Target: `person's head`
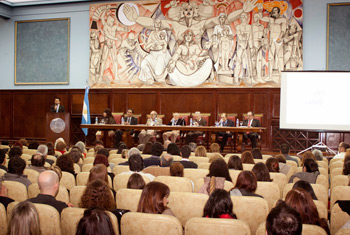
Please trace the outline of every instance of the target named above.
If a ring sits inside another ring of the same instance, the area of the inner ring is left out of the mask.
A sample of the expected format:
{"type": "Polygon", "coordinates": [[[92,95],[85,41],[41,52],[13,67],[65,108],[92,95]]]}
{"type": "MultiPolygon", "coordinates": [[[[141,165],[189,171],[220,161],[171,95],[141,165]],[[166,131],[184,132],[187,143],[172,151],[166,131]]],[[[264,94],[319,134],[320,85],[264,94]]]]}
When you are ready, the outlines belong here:
{"type": "Polygon", "coordinates": [[[122,150],[127,149],[127,148],[126,144],[122,143],[121,143],[118,148],[117,154],[121,154],[122,150]]]}
{"type": "Polygon", "coordinates": [[[220,153],[220,145],[217,143],[212,143],[210,146],[210,152],[215,153],[220,153]]]}
{"type": "Polygon", "coordinates": [[[221,215],[226,214],[230,215],[232,218],[236,218],[236,216],[233,212],[233,204],[229,194],[226,190],[222,189],[215,189],[211,194],[208,199],[204,207],[203,213],[203,217],[216,218],[220,218],[221,215]]]}
{"type": "Polygon", "coordinates": [[[28,141],[24,138],[22,138],[18,141],[22,143],[22,146],[28,146],[28,141]]]}
{"type": "Polygon", "coordinates": [[[144,163],[143,159],[140,154],[134,154],[130,156],[128,160],[130,171],[139,172],[143,170],[144,168],[144,163]]]}
{"type": "Polygon", "coordinates": [[[318,165],[313,159],[309,158],[304,161],[303,171],[306,172],[312,172],[310,173],[314,172],[319,171],[318,166],[318,165]]]}
{"type": "Polygon", "coordinates": [[[74,174],[74,163],[72,159],[69,155],[70,154],[64,154],[57,158],[56,165],[63,171],[65,171],[74,174]]]}
{"type": "Polygon", "coordinates": [[[350,146],[350,145],[344,142],[342,142],[339,144],[338,151],[341,152],[345,152],[350,146]]]}
{"type": "Polygon", "coordinates": [[[300,188],[303,189],[309,193],[313,199],[314,200],[318,200],[312,187],[310,183],[306,181],[302,180],[300,180],[295,183],[294,184],[292,189],[300,188]]]}
{"type": "Polygon", "coordinates": [[[76,146],[75,146],[70,150],[69,154],[72,159],[74,163],[78,163],[82,157],[82,153],[80,149],[76,146]]]}
{"type": "Polygon", "coordinates": [[[254,113],[252,111],[248,111],[250,112],[247,112],[247,118],[248,120],[252,120],[254,117],[254,113]]]}
{"type": "Polygon", "coordinates": [[[22,142],[18,140],[19,141],[17,141],[12,145],[15,146],[20,147],[23,151],[23,146],[22,142]]]}
{"type": "Polygon", "coordinates": [[[236,184],[234,188],[240,189],[244,189],[249,192],[254,193],[257,187],[257,181],[256,177],[254,173],[250,171],[242,171],[238,176],[236,182],[236,184]]]}
{"type": "Polygon", "coordinates": [[[167,148],[167,153],[172,154],[170,155],[175,155],[180,156],[180,150],[176,143],[170,143],[167,148]]]}
{"type": "Polygon", "coordinates": [[[59,188],[59,178],[57,174],[54,171],[48,170],[41,173],[40,174],[38,178],[38,184],[41,194],[50,195],[54,197],[57,195],[59,188]]]}
{"type": "Polygon", "coordinates": [[[171,164],[170,169],[170,176],[172,176],[183,177],[184,173],[184,167],[181,163],[177,162],[175,162],[171,164]]]}
{"type": "Polygon", "coordinates": [[[127,159],[128,151],[130,150],[126,149],[123,149],[121,153],[121,157],[124,159],[127,159]]]}
{"type": "Polygon", "coordinates": [[[180,154],[182,158],[187,158],[185,159],[189,158],[190,154],[191,156],[191,147],[190,149],[189,145],[185,145],[181,147],[180,154]]]}
{"type": "Polygon", "coordinates": [[[150,117],[153,121],[154,120],[157,118],[157,112],[155,111],[151,111],[150,113],[150,117]]]}
{"type": "Polygon", "coordinates": [[[56,140],[54,144],[54,149],[57,149],[57,145],[60,141],[61,142],[65,143],[65,140],[61,137],[57,139],[56,140]]]}
{"type": "Polygon", "coordinates": [[[103,113],[103,117],[106,118],[112,117],[112,115],[111,110],[107,108],[108,109],[105,109],[103,113]]]}
{"type": "Polygon", "coordinates": [[[350,175],[350,160],[346,161],[344,159],[343,171],[343,175],[350,175]]]}
{"type": "Polygon", "coordinates": [[[57,143],[56,146],[56,150],[59,151],[66,151],[66,144],[63,142],[61,141],[57,143]]]}
{"type": "Polygon", "coordinates": [[[163,167],[168,167],[173,163],[173,159],[172,155],[168,154],[163,154],[160,159],[160,165],[163,167]]]}
{"type": "Polygon", "coordinates": [[[178,120],[180,117],[179,113],[173,113],[173,116],[174,120],[178,120]]]}
{"type": "Polygon", "coordinates": [[[283,144],[282,143],[281,148],[280,150],[281,154],[285,154],[285,155],[289,154],[290,149],[288,144],[283,144]]]}
{"type": "Polygon", "coordinates": [[[84,142],[80,141],[79,141],[74,145],[80,149],[81,153],[84,153],[85,151],[85,146],[84,142]]]}
{"type": "Polygon", "coordinates": [[[1,149],[0,150],[0,165],[2,165],[6,163],[6,156],[5,152],[1,149]]]}
{"type": "Polygon", "coordinates": [[[212,153],[209,157],[209,163],[211,163],[218,159],[223,159],[222,155],[219,153],[212,153]]]}
{"type": "Polygon", "coordinates": [[[303,166],[306,159],[312,159],[316,161],[316,159],[314,155],[313,155],[311,151],[306,151],[303,155],[302,157],[301,164],[303,166]]]}
{"type": "Polygon", "coordinates": [[[275,19],[279,17],[280,15],[280,11],[281,11],[279,7],[273,7],[270,13],[270,17],[274,18],[275,19]]]}
{"type": "Polygon", "coordinates": [[[198,111],[197,110],[194,114],[194,119],[198,121],[201,119],[201,113],[198,111]]]}
{"type": "Polygon", "coordinates": [[[105,211],[95,208],[90,208],[84,211],[84,215],[80,220],[77,226],[77,228],[76,235],[115,235],[111,221],[109,215],[105,211]]]}
{"type": "Polygon", "coordinates": [[[94,160],[93,165],[99,164],[103,164],[107,167],[109,166],[108,159],[107,157],[101,154],[97,154],[94,160]]]}
{"type": "Polygon", "coordinates": [[[145,144],[138,144],[136,148],[141,152],[142,152],[145,146],[145,144]]]}
{"type": "Polygon", "coordinates": [[[134,113],[134,110],[132,109],[128,109],[127,112],[127,117],[132,117],[134,113]]]}
{"type": "Polygon", "coordinates": [[[226,113],[222,113],[220,116],[221,119],[224,123],[227,119],[227,114],[226,113]]]}
{"type": "Polygon", "coordinates": [[[18,157],[22,155],[22,148],[18,146],[14,146],[9,150],[8,154],[10,159],[13,157],[18,156],[18,157]]]}
{"type": "Polygon", "coordinates": [[[323,155],[322,151],[318,150],[319,149],[314,149],[312,152],[312,153],[315,157],[316,160],[323,160],[323,155]]]}
{"type": "Polygon", "coordinates": [[[46,145],[48,148],[48,153],[46,154],[54,156],[55,155],[54,144],[52,142],[48,142],[46,145]]]}
{"type": "Polygon", "coordinates": [[[226,21],[227,17],[228,16],[224,13],[220,13],[220,16],[219,14],[218,18],[220,25],[224,25],[226,21]]]}
{"type": "Polygon", "coordinates": [[[281,200],[277,202],[276,207],[272,208],[266,219],[266,227],[267,235],[302,235],[302,222],[300,214],[294,209],[286,204],[284,201],[281,200]]]}
{"type": "Polygon", "coordinates": [[[225,180],[232,182],[232,180],[230,176],[228,168],[226,163],[225,160],[221,159],[217,159],[210,164],[209,169],[209,174],[206,176],[211,177],[221,177],[225,178],[225,180]]]}
{"type": "Polygon", "coordinates": [[[137,212],[149,213],[156,214],[161,214],[167,209],[168,199],[168,198],[170,194],[170,190],[168,186],[160,182],[156,182],[154,181],[149,183],[144,187],[144,188],[141,195],[138,206],[137,212]]]}
{"type": "Polygon", "coordinates": [[[230,169],[239,170],[243,170],[243,166],[242,163],[241,158],[240,158],[236,155],[234,155],[230,157],[228,163],[228,168],[230,169]]]}
{"type": "Polygon", "coordinates": [[[26,166],[25,160],[18,156],[16,157],[17,156],[10,158],[8,165],[8,172],[13,174],[22,175],[24,170],[26,166]]]}
{"type": "Polygon", "coordinates": [[[273,157],[271,157],[266,160],[266,165],[269,172],[277,172],[278,174],[279,170],[279,163],[277,159],[273,157]]]}
{"type": "Polygon", "coordinates": [[[286,164],[286,159],[283,154],[279,154],[273,157],[280,163],[282,163],[286,164]]]}
{"type": "Polygon", "coordinates": [[[131,148],[128,152],[127,156],[128,156],[129,159],[131,157],[129,156],[136,154],[141,155],[140,149],[139,151],[136,147],[131,148]]]}
{"type": "Polygon", "coordinates": [[[58,166],[54,165],[56,166],[52,166],[48,169],[56,173],[59,179],[59,181],[60,181],[62,177],[62,171],[61,170],[58,166]]]}
{"type": "Polygon", "coordinates": [[[40,229],[40,225],[38,213],[34,205],[30,202],[26,201],[22,201],[17,204],[13,209],[11,215],[11,217],[8,224],[8,230],[7,234],[10,235],[16,235],[20,234],[22,235],[26,234],[35,235],[40,235],[41,233],[40,229]]]}
{"type": "Polygon", "coordinates": [[[252,169],[252,171],[255,175],[257,179],[257,181],[261,181],[270,182],[272,181],[270,177],[269,171],[267,167],[264,162],[258,162],[260,163],[256,163],[252,169]]]}
{"type": "Polygon", "coordinates": [[[190,141],[189,146],[191,150],[191,152],[195,152],[196,147],[197,149],[197,144],[193,142],[191,142],[190,141]]]}
{"type": "Polygon", "coordinates": [[[310,194],[305,190],[300,188],[295,188],[297,189],[293,189],[287,193],[285,200],[286,204],[293,208],[300,213],[301,218],[303,224],[310,224],[319,225],[319,216],[316,205],[315,204],[310,194]]]}
{"type": "Polygon", "coordinates": [[[161,156],[161,153],[162,155],[164,149],[162,144],[159,142],[157,142],[153,144],[151,150],[151,154],[154,156],[161,156]]]}
{"type": "Polygon", "coordinates": [[[246,151],[242,153],[241,157],[242,163],[247,164],[255,164],[253,156],[251,152],[250,151],[246,151]]]}
{"type": "Polygon", "coordinates": [[[143,154],[151,154],[152,153],[152,149],[153,143],[151,142],[147,142],[144,146],[142,153],[143,154]]]}
{"type": "Polygon", "coordinates": [[[260,149],[256,148],[255,148],[251,150],[252,155],[254,159],[263,159],[260,149]]]}
{"type": "Polygon", "coordinates": [[[98,179],[95,180],[87,184],[87,186],[81,198],[81,207],[86,208],[94,207],[98,208],[102,210],[106,210],[110,211],[115,209],[115,203],[113,195],[111,190],[108,186],[108,185],[105,181],[98,179]]]}
{"type": "Polygon", "coordinates": [[[37,153],[39,153],[45,157],[47,156],[48,152],[48,147],[46,145],[40,144],[42,145],[39,145],[37,149],[37,153]]]}
{"type": "Polygon", "coordinates": [[[198,146],[195,150],[195,156],[198,157],[207,157],[207,151],[205,147],[203,146],[198,146]]]}
{"type": "Polygon", "coordinates": [[[248,15],[247,14],[243,12],[240,17],[241,23],[246,23],[248,20],[248,15]]]}
{"type": "Polygon", "coordinates": [[[109,156],[109,150],[105,148],[103,148],[99,150],[98,149],[97,154],[101,154],[108,158],[109,156]]]}
{"type": "Polygon", "coordinates": [[[59,105],[61,103],[61,99],[58,97],[56,97],[54,101],[55,105],[59,105]]]}
{"type": "Polygon", "coordinates": [[[39,153],[36,153],[32,155],[31,161],[31,165],[34,166],[39,167],[43,167],[45,163],[45,157],[39,153]]]}
{"type": "Polygon", "coordinates": [[[129,177],[127,185],[128,190],[129,189],[142,189],[144,188],[146,184],[143,178],[140,174],[136,173],[134,173],[129,177]]]}
{"type": "Polygon", "coordinates": [[[89,183],[97,179],[100,179],[104,181],[108,184],[108,180],[107,167],[103,164],[97,164],[92,167],[94,168],[91,168],[88,180],[88,184],[89,183]]]}

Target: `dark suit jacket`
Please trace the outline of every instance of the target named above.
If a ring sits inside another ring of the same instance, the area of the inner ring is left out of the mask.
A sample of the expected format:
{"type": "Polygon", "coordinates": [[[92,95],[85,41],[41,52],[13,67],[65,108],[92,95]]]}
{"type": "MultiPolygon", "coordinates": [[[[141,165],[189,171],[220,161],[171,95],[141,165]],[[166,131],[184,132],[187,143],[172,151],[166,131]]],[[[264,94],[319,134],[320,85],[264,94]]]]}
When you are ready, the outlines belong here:
{"type": "Polygon", "coordinates": [[[192,161],[176,161],[182,164],[184,168],[198,168],[198,165],[192,161]]]}
{"type": "MultiPolygon", "coordinates": [[[[69,206],[64,202],[60,201],[57,201],[54,197],[50,195],[38,194],[37,197],[26,200],[33,203],[39,203],[49,205],[57,209],[58,212],[61,213],[61,211],[65,208],[69,206]]],[[[73,206],[77,206],[79,205],[75,205],[73,206]]]]}
{"type": "Polygon", "coordinates": [[[232,120],[228,119],[227,118],[226,122],[223,123],[223,126],[234,127],[235,125],[235,124],[232,120]]]}
{"type": "Polygon", "coordinates": [[[151,156],[151,157],[144,159],[144,166],[145,168],[152,165],[160,165],[160,157],[158,156],[151,156]]]}
{"type": "MultiPolygon", "coordinates": [[[[130,125],[137,125],[138,123],[137,118],[133,117],[131,117],[130,125]]],[[[128,118],[129,117],[123,117],[124,122],[127,122],[128,118]]]]}
{"type": "Polygon", "coordinates": [[[207,126],[207,121],[203,118],[201,118],[199,122],[195,120],[193,121],[196,122],[197,122],[199,126],[207,126]]]}
{"type": "MultiPolygon", "coordinates": [[[[186,124],[185,120],[183,119],[178,119],[175,123],[176,126],[185,126],[186,124]]],[[[168,125],[172,125],[172,121],[171,119],[168,125]]]]}
{"type": "MultiPolygon", "coordinates": [[[[60,105],[59,108],[58,112],[65,112],[64,106],[62,105],[60,105]]],[[[50,109],[50,112],[56,112],[55,105],[52,105],[50,109]]]]}
{"type": "MultiPolygon", "coordinates": [[[[258,119],[253,119],[251,125],[253,127],[260,127],[260,123],[258,119]]],[[[242,125],[244,126],[248,126],[248,120],[244,120],[242,125]]]]}

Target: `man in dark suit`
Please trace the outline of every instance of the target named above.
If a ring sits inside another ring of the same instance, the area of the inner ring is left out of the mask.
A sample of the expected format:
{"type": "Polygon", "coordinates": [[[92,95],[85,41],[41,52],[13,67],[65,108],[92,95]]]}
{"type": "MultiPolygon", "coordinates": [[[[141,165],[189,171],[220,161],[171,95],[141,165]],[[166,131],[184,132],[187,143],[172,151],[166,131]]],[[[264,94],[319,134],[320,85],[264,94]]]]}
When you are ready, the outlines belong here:
{"type": "Polygon", "coordinates": [[[191,148],[187,145],[185,145],[181,147],[180,154],[182,158],[182,160],[178,162],[181,163],[184,167],[185,168],[198,168],[198,165],[192,161],[188,161],[190,160],[188,159],[191,153],[191,148]]]}
{"type": "Polygon", "coordinates": [[[55,100],[55,104],[51,106],[50,111],[50,112],[54,112],[56,113],[60,112],[64,113],[65,111],[64,107],[65,106],[61,105],[61,101],[59,97],[56,97],[55,100]]]}
{"type": "MultiPolygon", "coordinates": [[[[180,135],[180,131],[178,130],[174,130],[172,131],[164,132],[163,135],[163,142],[165,145],[165,143],[170,137],[171,142],[174,143],[176,142],[176,138],[180,135]]],[[[169,123],[168,125],[173,126],[185,126],[186,124],[185,120],[184,119],[180,119],[180,117],[179,113],[173,113],[173,117],[169,123]]]]}
{"type": "Polygon", "coordinates": [[[151,150],[152,156],[144,159],[144,166],[145,168],[152,165],[160,165],[160,157],[162,154],[164,149],[162,144],[159,142],[155,142],[157,143],[154,143],[151,150]]]}
{"type": "MultiPolygon", "coordinates": [[[[196,142],[196,140],[199,135],[203,135],[203,132],[201,131],[191,131],[187,133],[186,138],[186,144],[189,144],[191,142],[196,142]]],[[[196,111],[194,115],[194,120],[193,125],[196,126],[207,126],[207,121],[201,117],[201,116],[200,112],[196,111]]]]}
{"type": "MultiPolygon", "coordinates": [[[[244,135],[243,136],[242,151],[244,151],[245,147],[246,140],[249,138],[251,140],[252,148],[256,148],[256,142],[258,138],[258,133],[254,132],[246,132],[242,134],[244,135]]],[[[260,123],[258,119],[254,119],[254,115],[252,111],[249,111],[247,114],[247,119],[243,121],[243,126],[252,127],[260,127],[260,123]]]]}
{"type": "MultiPolygon", "coordinates": [[[[127,111],[127,115],[122,117],[122,123],[125,125],[137,125],[138,123],[138,119],[133,116],[134,112],[133,109],[128,109],[127,111]]],[[[115,134],[115,147],[118,148],[120,144],[121,140],[122,142],[122,138],[123,132],[126,130],[117,130],[115,134]]],[[[130,135],[132,135],[134,134],[134,130],[130,130],[130,135]]],[[[128,129],[127,131],[129,131],[128,129]]]]}
{"type": "MultiPolygon", "coordinates": [[[[232,133],[229,131],[221,131],[216,133],[218,139],[219,136],[222,136],[222,138],[221,142],[218,141],[221,147],[220,146],[220,150],[222,153],[227,142],[227,139],[232,136],[232,133]]],[[[227,115],[226,113],[222,113],[221,115],[220,126],[222,125],[223,126],[234,127],[234,122],[232,120],[228,119],[227,120],[227,115]]]]}

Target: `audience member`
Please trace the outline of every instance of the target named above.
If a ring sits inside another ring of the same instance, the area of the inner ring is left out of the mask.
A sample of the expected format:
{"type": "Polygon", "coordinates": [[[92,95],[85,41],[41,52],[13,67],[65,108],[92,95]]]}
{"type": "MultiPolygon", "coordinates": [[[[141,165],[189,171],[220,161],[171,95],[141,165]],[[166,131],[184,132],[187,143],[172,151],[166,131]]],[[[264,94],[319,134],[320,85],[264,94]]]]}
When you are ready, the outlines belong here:
{"type": "Polygon", "coordinates": [[[285,200],[286,204],[298,211],[301,217],[302,221],[303,224],[307,224],[316,225],[321,227],[326,231],[328,235],[330,234],[330,231],[327,222],[328,221],[324,218],[320,218],[318,213],[317,208],[311,196],[308,192],[303,189],[299,188],[295,189],[293,189],[287,193],[285,200]]]}
{"type": "Polygon", "coordinates": [[[289,155],[290,151],[289,145],[287,144],[282,144],[281,147],[280,151],[283,156],[284,156],[286,160],[290,160],[296,162],[297,164],[297,166],[299,166],[298,159],[297,161],[296,157],[293,157],[289,155]]]}
{"type": "Polygon", "coordinates": [[[316,159],[314,155],[313,155],[311,151],[308,151],[304,152],[304,153],[301,160],[301,164],[302,168],[304,165],[304,161],[307,159],[314,159],[312,160],[316,161],[316,159]]]}
{"type": "Polygon", "coordinates": [[[290,183],[294,182],[294,179],[297,178],[301,180],[304,180],[312,184],[315,184],[318,176],[320,174],[317,163],[313,160],[314,159],[309,158],[304,161],[303,171],[295,173],[294,175],[290,177],[289,182],[290,183]]]}
{"type": "Polygon", "coordinates": [[[152,149],[153,143],[151,142],[147,142],[144,146],[142,153],[143,154],[152,154],[152,149]]]}
{"type": "Polygon", "coordinates": [[[121,155],[121,156],[123,159],[127,159],[128,151],[130,150],[126,149],[123,149],[121,155]]]}
{"type": "Polygon", "coordinates": [[[257,186],[257,181],[256,177],[254,173],[250,171],[242,171],[238,176],[237,178],[235,187],[230,190],[230,195],[233,196],[250,196],[263,197],[261,196],[255,193],[257,186]]]}
{"type": "MultiPolygon", "coordinates": [[[[127,159],[132,155],[137,154],[141,155],[141,153],[139,149],[135,147],[131,148],[127,153],[127,159]]],[[[120,163],[117,165],[129,165],[129,162],[127,161],[125,162],[120,163]]]]}
{"type": "Polygon", "coordinates": [[[49,163],[51,166],[54,162],[54,161],[50,159],[47,159],[48,149],[48,147],[47,146],[42,144],[43,145],[39,145],[37,149],[37,153],[40,153],[43,157],[44,155],[45,162],[49,163]]]}
{"type": "Polygon", "coordinates": [[[191,142],[187,145],[190,147],[191,151],[191,152],[195,152],[196,147],[197,149],[197,144],[195,142],[191,142]]]}
{"type": "Polygon", "coordinates": [[[273,157],[271,157],[266,160],[266,165],[269,172],[272,172],[279,173],[279,163],[277,159],[273,157]]]}
{"type": "Polygon", "coordinates": [[[280,154],[277,155],[273,157],[278,161],[279,168],[279,172],[285,174],[286,176],[289,172],[291,168],[291,166],[286,164],[287,163],[285,158],[284,155],[280,154]]]}
{"type": "Polygon", "coordinates": [[[77,228],[76,235],[115,235],[111,221],[109,216],[105,211],[95,208],[90,208],[84,211],[84,215],[80,220],[77,226],[77,228]]]}
{"type": "Polygon", "coordinates": [[[151,182],[147,184],[146,185],[142,192],[138,206],[137,212],[156,214],[162,214],[175,216],[171,210],[171,209],[167,207],[168,202],[168,198],[170,194],[170,190],[168,186],[160,182],[151,182]]]}
{"type": "Polygon", "coordinates": [[[170,143],[167,148],[167,153],[171,154],[172,155],[180,156],[180,150],[176,143],[170,143]]]}
{"type": "Polygon", "coordinates": [[[85,158],[86,156],[86,154],[85,143],[81,141],[79,141],[74,145],[79,148],[80,152],[84,155],[85,158]]]}
{"type": "Polygon", "coordinates": [[[79,205],[83,208],[89,208],[94,207],[99,209],[104,210],[112,211],[116,209],[116,206],[114,198],[111,189],[110,189],[105,181],[98,179],[97,179],[89,183],[88,183],[88,184],[81,198],[81,205],[79,205]]]}
{"type": "Polygon", "coordinates": [[[302,180],[300,180],[295,183],[294,184],[292,189],[300,188],[303,189],[308,192],[311,196],[313,200],[318,200],[312,187],[310,183],[306,181],[302,180]]]}
{"type": "Polygon", "coordinates": [[[16,181],[22,183],[28,188],[31,183],[27,177],[27,175],[24,175],[23,172],[26,166],[26,165],[25,161],[21,158],[17,156],[18,157],[14,156],[16,157],[12,157],[9,161],[8,168],[8,173],[5,173],[1,178],[1,180],[10,181],[16,181]]]}
{"type": "Polygon", "coordinates": [[[6,155],[4,150],[2,149],[0,149],[0,169],[5,170],[7,172],[8,172],[8,168],[5,166],[6,162],[6,155]]]}
{"type": "Polygon", "coordinates": [[[128,148],[125,143],[120,142],[118,149],[117,154],[121,154],[124,149],[128,149],[128,148]]]}
{"type": "Polygon", "coordinates": [[[338,150],[338,154],[333,157],[333,159],[344,159],[346,150],[349,148],[350,148],[350,145],[348,143],[342,142],[339,145],[338,150]]]}
{"type": "Polygon", "coordinates": [[[229,169],[238,170],[243,170],[243,166],[242,163],[241,158],[236,155],[234,155],[230,157],[228,163],[228,167],[229,169]]]}
{"type": "Polygon", "coordinates": [[[46,145],[48,148],[48,153],[46,154],[53,156],[55,156],[57,158],[58,157],[55,152],[54,148],[54,144],[52,142],[48,142],[46,145]]]}
{"type": "Polygon", "coordinates": [[[344,159],[343,171],[343,175],[350,175],[350,160],[346,161],[344,159]]]}
{"type": "Polygon", "coordinates": [[[22,142],[18,140],[19,141],[17,141],[13,144],[13,148],[15,146],[20,147],[23,151],[23,146],[22,142]]]}
{"type": "MultiPolygon", "coordinates": [[[[253,149],[256,148],[256,143],[259,137],[258,133],[256,132],[243,132],[242,150],[243,152],[245,148],[245,144],[248,139],[250,139],[251,143],[253,149]]],[[[260,122],[259,120],[254,118],[254,114],[252,111],[248,111],[246,116],[247,118],[248,119],[244,120],[242,125],[244,126],[251,127],[260,127],[260,122]]]]}
{"type": "Polygon", "coordinates": [[[212,218],[238,219],[237,218],[237,217],[233,212],[233,204],[229,194],[226,190],[222,189],[215,189],[209,197],[204,207],[203,213],[203,217],[212,218]]]}
{"type": "Polygon", "coordinates": [[[57,139],[56,140],[54,144],[54,149],[57,149],[57,145],[59,142],[63,142],[66,146],[65,140],[61,137],[57,139]]]}
{"type": "Polygon", "coordinates": [[[80,149],[80,148],[76,147],[78,146],[73,146],[70,151],[69,154],[72,159],[74,163],[79,164],[81,166],[82,166],[82,162],[83,154],[80,149]]]}
{"type": "Polygon", "coordinates": [[[61,170],[58,166],[54,165],[56,166],[52,166],[48,169],[54,171],[58,176],[59,177],[59,181],[60,181],[62,177],[62,171],[61,170]]]}
{"type": "Polygon", "coordinates": [[[22,150],[24,148],[28,148],[28,144],[29,145],[27,140],[24,138],[22,138],[18,141],[21,142],[22,146],[22,150]]]}
{"type": "Polygon", "coordinates": [[[263,159],[262,154],[260,150],[261,149],[255,148],[254,147],[251,151],[252,155],[254,159],[263,159]]]}
{"type": "Polygon", "coordinates": [[[205,147],[203,146],[198,146],[195,150],[195,156],[198,157],[207,157],[207,151],[205,147]]]}
{"type": "Polygon", "coordinates": [[[64,154],[59,157],[58,158],[56,162],[56,166],[58,166],[61,170],[62,171],[68,172],[76,176],[76,174],[74,170],[74,163],[69,154],[64,154]]]}
{"type": "Polygon", "coordinates": [[[183,177],[184,175],[184,166],[179,162],[175,162],[171,164],[170,169],[170,176],[183,177]]]}
{"type": "Polygon", "coordinates": [[[128,190],[129,189],[142,189],[144,188],[146,184],[143,178],[140,174],[136,173],[134,173],[129,177],[127,185],[128,190]]]}
{"type": "Polygon", "coordinates": [[[66,144],[64,142],[60,141],[59,141],[56,146],[55,152],[56,151],[57,151],[61,153],[61,154],[65,154],[66,152],[66,144]]]}
{"type": "Polygon", "coordinates": [[[211,153],[220,153],[220,145],[217,143],[212,143],[209,148],[211,153]]]}
{"type": "Polygon", "coordinates": [[[208,175],[204,178],[204,182],[203,186],[199,189],[198,193],[203,193],[209,195],[217,188],[223,189],[224,187],[225,180],[232,182],[226,162],[222,159],[218,159],[211,163],[209,167],[209,171],[208,175]]]}
{"type": "Polygon", "coordinates": [[[157,142],[153,144],[151,152],[152,152],[152,156],[148,158],[144,159],[144,166],[147,167],[153,165],[160,165],[160,156],[162,155],[163,151],[163,145],[159,142],[157,142]]]}
{"type": "Polygon", "coordinates": [[[101,148],[103,149],[99,149],[96,153],[97,156],[97,154],[101,154],[104,155],[108,160],[109,154],[109,150],[105,148],[101,148]]]}
{"type": "Polygon", "coordinates": [[[142,171],[144,168],[144,161],[140,154],[134,154],[130,156],[128,160],[129,164],[129,167],[130,171],[128,172],[123,172],[119,174],[122,175],[132,175],[133,173],[137,173],[148,178],[151,181],[153,181],[155,177],[152,175],[147,173],[143,173],[142,171]]]}
{"type": "Polygon", "coordinates": [[[294,209],[287,205],[285,202],[280,200],[277,203],[276,207],[272,208],[266,219],[266,235],[302,235],[302,222],[300,214],[294,209]]]}
{"type": "Polygon", "coordinates": [[[198,165],[192,161],[189,160],[189,158],[191,154],[191,147],[190,149],[189,145],[184,145],[183,147],[182,145],[180,152],[180,156],[182,157],[181,161],[179,161],[184,167],[185,168],[198,168],[198,165]]]}
{"type": "Polygon", "coordinates": [[[103,164],[96,164],[91,168],[87,184],[97,179],[103,180],[104,181],[108,184],[109,183],[108,180],[107,167],[103,164]]]}
{"type": "Polygon", "coordinates": [[[9,157],[10,160],[11,158],[16,156],[19,157],[22,155],[22,149],[18,146],[13,146],[9,151],[8,153],[9,157]]]}
{"type": "Polygon", "coordinates": [[[59,178],[57,174],[53,171],[48,170],[41,173],[40,174],[38,178],[38,185],[40,190],[40,194],[39,194],[35,197],[27,200],[32,203],[37,203],[49,205],[57,209],[58,212],[61,213],[61,211],[65,208],[69,206],[64,202],[56,200],[55,198],[59,190],[59,178]]]}
{"type": "Polygon", "coordinates": [[[252,171],[255,175],[257,179],[257,181],[270,182],[273,180],[270,177],[269,171],[266,165],[262,162],[257,162],[252,169],[252,171]]]}
{"type": "Polygon", "coordinates": [[[173,159],[172,155],[168,154],[163,154],[160,159],[160,166],[163,167],[171,167],[169,166],[173,163],[173,159]]]}
{"type": "Polygon", "coordinates": [[[48,168],[44,167],[45,161],[45,157],[39,153],[36,153],[32,155],[31,161],[31,165],[30,165],[25,168],[35,170],[39,172],[40,173],[47,170],[47,169],[48,168]]]}
{"type": "Polygon", "coordinates": [[[255,164],[253,156],[251,152],[250,151],[246,151],[244,152],[243,152],[241,156],[241,160],[243,164],[255,164]]]}
{"type": "Polygon", "coordinates": [[[9,204],[14,201],[14,200],[8,197],[8,193],[7,188],[4,184],[3,185],[1,181],[0,184],[0,202],[5,208],[6,210],[8,205],[9,204]]]}
{"type": "Polygon", "coordinates": [[[41,233],[40,229],[40,225],[38,213],[34,205],[31,203],[27,201],[22,201],[17,204],[13,209],[11,215],[8,225],[8,230],[7,234],[10,235],[40,235],[41,233]]]}
{"type": "MultiPolygon", "coordinates": [[[[105,165],[108,169],[109,165],[108,158],[104,155],[100,154],[97,154],[93,163],[93,165],[100,164],[102,164],[105,165]]],[[[109,172],[106,173],[111,177],[112,181],[113,180],[115,175],[113,174],[115,173],[109,172]]]]}
{"type": "Polygon", "coordinates": [[[209,157],[208,155],[209,161],[207,162],[211,163],[216,160],[219,159],[223,159],[224,161],[224,159],[220,153],[211,153],[209,157]]]}
{"type": "Polygon", "coordinates": [[[319,149],[314,149],[312,152],[312,153],[315,157],[316,161],[322,161],[323,159],[323,155],[322,151],[318,150],[319,149]]]}

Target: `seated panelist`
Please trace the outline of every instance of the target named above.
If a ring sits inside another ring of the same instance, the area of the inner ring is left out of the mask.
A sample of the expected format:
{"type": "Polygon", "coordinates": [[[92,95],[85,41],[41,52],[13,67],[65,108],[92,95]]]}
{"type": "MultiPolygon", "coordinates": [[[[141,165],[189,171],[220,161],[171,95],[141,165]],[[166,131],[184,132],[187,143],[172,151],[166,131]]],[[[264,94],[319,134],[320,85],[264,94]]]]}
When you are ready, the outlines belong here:
{"type": "MultiPolygon", "coordinates": [[[[218,140],[218,142],[220,145],[220,150],[222,153],[227,142],[227,139],[232,136],[232,133],[229,131],[220,131],[216,133],[218,135],[216,136],[221,136],[223,137],[220,143],[218,140]]],[[[227,114],[225,113],[223,113],[221,114],[220,125],[230,127],[234,127],[234,122],[232,120],[228,119],[227,118],[227,114]]]]}
{"type": "MultiPolygon", "coordinates": [[[[138,137],[139,139],[139,143],[142,144],[146,144],[152,137],[156,136],[157,132],[158,131],[152,130],[142,130],[139,135],[138,137]]],[[[150,118],[147,121],[146,125],[149,126],[153,126],[162,125],[162,119],[161,119],[157,117],[157,113],[156,111],[152,111],[150,114],[150,118]]]]}
{"type": "MultiPolygon", "coordinates": [[[[180,135],[180,131],[178,130],[174,130],[172,131],[164,132],[163,134],[163,138],[164,144],[170,137],[171,142],[175,143],[176,142],[176,138],[180,135]]],[[[180,119],[180,117],[179,113],[173,113],[173,118],[171,120],[168,125],[175,126],[185,126],[186,124],[185,120],[184,119],[180,119]]]]}
{"type": "MultiPolygon", "coordinates": [[[[258,138],[258,133],[254,132],[244,132],[243,135],[242,151],[243,151],[245,144],[246,140],[249,138],[251,141],[252,145],[252,149],[255,148],[256,148],[256,142],[258,138]]],[[[254,119],[254,115],[252,111],[249,111],[247,114],[247,119],[243,121],[243,126],[252,127],[260,127],[260,123],[258,119],[254,119]]]]}
{"type": "MultiPolygon", "coordinates": [[[[133,109],[128,109],[127,112],[126,116],[123,116],[121,121],[123,125],[137,125],[138,123],[138,122],[137,118],[133,116],[134,112],[133,109]]],[[[117,130],[115,134],[115,147],[119,147],[121,140],[122,142],[122,137],[125,130],[121,129],[122,130],[117,130]]],[[[130,135],[132,135],[134,134],[134,130],[127,130],[125,131],[130,131],[130,135]]]]}
{"type": "MultiPolygon", "coordinates": [[[[103,116],[99,122],[99,123],[104,124],[116,124],[116,122],[112,114],[110,108],[109,110],[108,108],[104,110],[103,115],[103,116]]],[[[96,134],[96,138],[97,140],[101,140],[102,139],[104,135],[102,131],[97,131],[96,134]]],[[[108,135],[109,137],[113,137],[115,134],[116,133],[112,130],[108,130],[108,135]]]]}

